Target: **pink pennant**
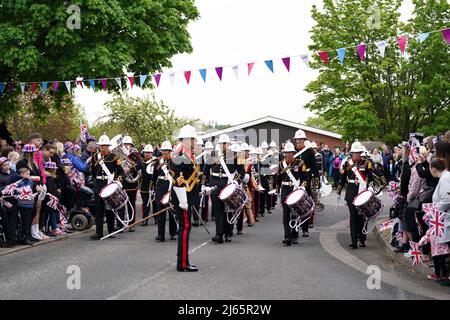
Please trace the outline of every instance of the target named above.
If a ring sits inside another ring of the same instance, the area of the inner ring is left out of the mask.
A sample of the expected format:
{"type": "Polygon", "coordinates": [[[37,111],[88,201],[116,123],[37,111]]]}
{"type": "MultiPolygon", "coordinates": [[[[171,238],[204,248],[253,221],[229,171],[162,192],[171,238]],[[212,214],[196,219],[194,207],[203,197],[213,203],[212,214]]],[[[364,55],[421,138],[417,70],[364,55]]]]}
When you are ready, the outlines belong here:
{"type": "Polygon", "coordinates": [[[53,91],[56,92],[57,91],[59,86],[59,82],[55,81],[54,83],[53,81],[53,85],[52,88],[53,86],[53,91]]]}
{"type": "Polygon", "coordinates": [[[81,86],[82,89],[83,87],[83,81],[81,80],[77,80],[77,84],[81,86]]]}
{"type": "Polygon", "coordinates": [[[160,81],[161,77],[161,74],[156,74],[153,76],[157,85],[158,88],[159,86],[160,81]]]}
{"type": "Polygon", "coordinates": [[[220,80],[221,82],[222,80],[223,67],[216,67],[215,69],[218,76],[220,80]]]}
{"type": "Polygon", "coordinates": [[[132,76],[128,77],[128,78],[130,82],[130,87],[133,88],[134,82],[134,78],[135,77],[132,76]]]}
{"type": "Polygon", "coordinates": [[[449,43],[450,45],[450,28],[446,29],[441,31],[444,38],[448,45],[449,43]]]}
{"type": "Polygon", "coordinates": [[[255,63],[248,63],[248,74],[249,76],[255,63]]]}
{"type": "Polygon", "coordinates": [[[288,72],[290,71],[290,57],[285,57],[287,58],[282,58],[282,60],[288,72]]]}
{"type": "Polygon", "coordinates": [[[106,92],[107,86],[107,79],[101,79],[101,82],[103,90],[105,90],[106,92]]]}
{"type": "Polygon", "coordinates": [[[402,37],[399,37],[397,40],[400,46],[401,51],[402,55],[404,54],[406,47],[408,37],[406,35],[402,37]]]}
{"type": "Polygon", "coordinates": [[[328,52],[326,51],[320,51],[322,52],[318,52],[318,54],[323,61],[327,64],[329,64],[328,52]]]}
{"type": "Polygon", "coordinates": [[[357,50],[361,61],[364,60],[365,50],[366,50],[366,46],[365,44],[361,44],[357,46],[357,50]]]}
{"type": "Polygon", "coordinates": [[[36,89],[36,82],[33,82],[31,86],[32,90],[32,93],[35,93],[36,89]]]}
{"type": "Polygon", "coordinates": [[[190,81],[191,73],[191,71],[185,71],[184,74],[186,80],[188,85],[189,85],[190,81]]]}

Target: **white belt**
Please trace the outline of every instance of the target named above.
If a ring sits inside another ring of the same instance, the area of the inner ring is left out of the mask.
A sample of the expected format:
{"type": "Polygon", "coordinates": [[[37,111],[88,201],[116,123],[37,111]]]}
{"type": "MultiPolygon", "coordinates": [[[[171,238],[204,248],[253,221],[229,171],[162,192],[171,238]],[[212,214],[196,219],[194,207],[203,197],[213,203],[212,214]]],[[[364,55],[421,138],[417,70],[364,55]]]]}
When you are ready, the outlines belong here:
{"type": "Polygon", "coordinates": [[[108,180],[108,177],[106,176],[97,176],[96,179],[99,180],[108,180]]]}
{"type": "Polygon", "coordinates": [[[347,182],[350,183],[359,184],[359,181],[357,180],[353,180],[347,179],[347,182]]]}
{"type": "Polygon", "coordinates": [[[213,173],[215,172],[211,173],[212,176],[222,178],[227,178],[227,177],[226,173],[213,173]]]}
{"type": "Polygon", "coordinates": [[[294,186],[294,183],[291,181],[285,181],[281,183],[283,184],[281,185],[286,186],[294,186]]]}
{"type": "Polygon", "coordinates": [[[158,176],[158,178],[156,179],[162,180],[169,181],[169,178],[167,178],[164,176],[158,176]]]}

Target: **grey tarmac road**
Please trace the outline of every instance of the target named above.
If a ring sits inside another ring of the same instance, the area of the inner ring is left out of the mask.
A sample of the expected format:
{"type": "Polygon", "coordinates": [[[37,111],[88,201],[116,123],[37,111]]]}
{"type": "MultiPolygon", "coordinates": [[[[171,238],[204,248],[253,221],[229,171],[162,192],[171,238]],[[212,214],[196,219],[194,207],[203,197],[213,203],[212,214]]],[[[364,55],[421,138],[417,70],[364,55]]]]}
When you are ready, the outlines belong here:
{"type": "MultiPolygon", "coordinates": [[[[0,299],[351,299],[356,300],[365,299],[450,299],[450,289],[441,287],[389,259],[373,235],[369,235],[368,247],[354,251],[348,250],[348,209],[341,203],[337,207],[335,197],[331,195],[323,200],[326,206],[324,211],[316,215],[314,228],[308,238],[300,238],[300,244],[285,248],[281,242],[283,233],[281,208],[279,204],[273,214],[268,214],[252,228],[245,227],[243,235],[235,235],[232,242],[218,245],[211,242],[211,238],[202,227],[193,228],[191,233],[190,250],[191,263],[198,265],[200,270],[196,273],[179,273],[175,270],[177,241],[155,242],[156,226],[152,223],[146,227],[138,227],[136,232],[120,234],[116,238],[103,241],[91,241],[88,233],[81,233],[62,240],[20,251],[0,257],[0,299]],[[382,269],[381,289],[368,290],[366,269],[368,265],[377,265],[382,269]],[[67,289],[67,268],[72,265],[79,266],[81,271],[81,289],[72,290],[67,289]]],[[[208,226],[214,232],[214,223],[209,221],[208,226]]],[[[389,200],[384,196],[387,205],[389,200]]]]}

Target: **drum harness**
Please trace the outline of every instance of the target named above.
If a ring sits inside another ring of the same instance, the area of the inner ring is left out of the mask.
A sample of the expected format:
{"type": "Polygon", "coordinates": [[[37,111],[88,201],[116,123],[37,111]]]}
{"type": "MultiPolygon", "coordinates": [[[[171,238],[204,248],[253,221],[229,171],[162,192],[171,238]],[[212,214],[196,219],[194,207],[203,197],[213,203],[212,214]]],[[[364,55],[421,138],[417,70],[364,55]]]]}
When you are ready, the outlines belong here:
{"type": "MultiPolygon", "coordinates": [[[[353,161],[351,158],[348,161],[351,167],[351,169],[355,175],[357,179],[359,186],[358,194],[364,190],[367,189],[367,182],[364,178],[362,174],[359,170],[357,166],[353,161]]],[[[369,221],[375,219],[368,219],[366,216],[366,220],[363,228],[362,231],[363,234],[367,234],[372,231],[376,224],[375,222],[369,226],[369,221]]],[[[374,196],[376,197],[375,193],[374,196]]]]}
{"type": "MultiPolygon", "coordinates": [[[[133,206],[129,201],[128,195],[126,195],[126,200],[125,202],[130,204],[131,210],[131,217],[129,216],[128,211],[128,205],[125,205],[125,213],[124,220],[121,219],[118,212],[114,209],[112,209],[112,210],[118,221],[120,221],[124,227],[125,228],[134,218],[134,210],[133,206]]],[[[114,178],[113,174],[111,173],[104,162],[103,158],[102,158],[100,152],[97,156],[98,160],[98,162],[102,168],[102,169],[106,174],[108,178],[108,184],[112,182],[113,182],[114,178]]],[[[121,184],[118,185],[122,188],[121,184]]],[[[105,203],[107,207],[109,205],[105,203]]]]}
{"type": "MultiPolygon", "coordinates": [[[[282,163],[283,167],[283,171],[285,171],[290,179],[294,186],[294,190],[298,189],[300,184],[300,181],[295,178],[291,171],[290,165],[289,167],[287,164],[285,159],[282,163]]],[[[296,218],[289,221],[289,225],[293,230],[294,228],[298,232],[300,226],[304,223],[310,219],[311,215],[302,222],[301,219],[300,215],[297,214],[296,218]]],[[[304,152],[306,148],[302,150],[304,152]]]]}
{"type": "MultiPolygon", "coordinates": [[[[227,216],[227,220],[229,224],[234,224],[244,209],[248,201],[248,197],[246,192],[244,192],[245,198],[245,200],[241,206],[235,210],[230,210],[230,208],[228,208],[226,216],[227,216]],[[230,220],[230,218],[228,213],[230,212],[234,212],[230,220]]],[[[234,180],[226,164],[223,156],[220,156],[219,160],[221,165],[223,168],[228,178],[228,182],[229,184],[234,183],[236,184],[238,188],[240,187],[234,180]]]]}

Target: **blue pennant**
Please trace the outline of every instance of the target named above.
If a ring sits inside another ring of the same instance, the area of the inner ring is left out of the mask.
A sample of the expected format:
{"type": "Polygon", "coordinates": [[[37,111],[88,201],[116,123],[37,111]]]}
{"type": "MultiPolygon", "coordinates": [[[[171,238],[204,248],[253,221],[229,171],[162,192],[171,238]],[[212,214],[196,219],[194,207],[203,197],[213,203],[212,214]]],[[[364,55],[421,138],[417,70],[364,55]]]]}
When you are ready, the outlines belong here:
{"type": "Polygon", "coordinates": [[[207,70],[205,69],[200,69],[199,71],[204,82],[206,82],[206,76],[207,70]]]}
{"type": "Polygon", "coordinates": [[[270,69],[272,73],[274,73],[273,62],[273,60],[266,60],[265,63],[269,69],[270,69]]]}

